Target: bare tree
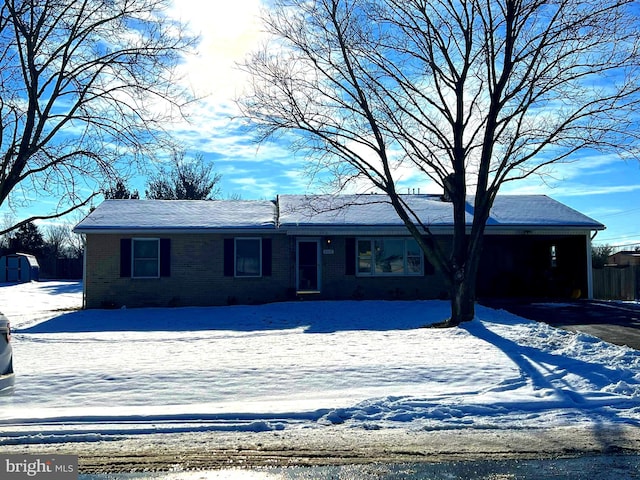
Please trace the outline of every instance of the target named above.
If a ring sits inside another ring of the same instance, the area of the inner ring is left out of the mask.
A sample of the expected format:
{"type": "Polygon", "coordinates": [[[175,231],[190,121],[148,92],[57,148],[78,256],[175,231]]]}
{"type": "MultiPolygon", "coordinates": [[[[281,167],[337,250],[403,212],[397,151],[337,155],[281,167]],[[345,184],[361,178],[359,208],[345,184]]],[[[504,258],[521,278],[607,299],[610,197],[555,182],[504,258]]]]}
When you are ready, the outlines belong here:
{"type": "Polygon", "coordinates": [[[52,224],[45,227],[44,240],[50,254],[55,258],[61,258],[65,256],[65,251],[69,248],[71,236],[73,235],[70,225],[66,224],[52,224]]]}
{"type": "Polygon", "coordinates": [[[0,5],[0,207],[24,207],[45,197],[58,199],[57,205],[49,213],[20,220],[0,233],[13,229],[37,219],[55,218],[87,204],[111,180],[161,147],[167,139],[162,133],[169,119],[175,117],[188,100],[187,92],[179,86],[175,73],[182,54],[192,45],[193,39],[183,35],[181,26],[166,16],[169,0],[1,0],[0,5]]]}
{"type": "Polygon", "coordinates": [[[592,253],[592,264],[594,268],[603,268],[606,264],[609,258],[613,253],[614,248],[608,244],[601,245],[593,246],[592,253]]]}
{"type": "Polygon", "coordinates": [[[152,176],[149,180],[145,194],[148,199],[179,200],[211,200],[217,198],[220,194],[220,189],[218,185],[221,179],[221,175],[214,172],[214,163],[206,163],[202,155],[197,155],[192,159],[186,159],[184,151],[174,152],[170,169],[161,168],[157,175],[152,176]]]}
{"type": "Polygon", "coordinates": [[[68,257],[71,258],[78,258],[78,259],[83,257],[85,245],[84,244],[85,240],[83,235],[73,233],[72,228],[71,229],[72,234],[69,236],[68,257]]]}
{"type": "Polygon", "coordinates": [[[292,144],[317,160],[315,167],[333,172],[338,188],[362,178],[384,193],[430,260],[443,271],[450,285],[452,313],[448,326],[474,318],[475,287],[486,222],[495,198],[504,183],[543,173],[554,163],[573,160],[587,148],[637,155],[638,139],[639,38],[632,0],[278,0],[264,18],[272,40],[241,66],[253,76],[252,88],[239,101],[246,117],[256,123],[261,141],[281,134],[293,139],[292,144]],[[453,208],[454,230],[451,245],[446,248],[439,242],[425,240],[432,232],[410,209],[397,190],[397,168],[409,166],[439,184],[453,208]],[[465,212],[475,212],[470,230],[465,223],[465,212]]]}
{"type": "Polygon", "coordinates": [[[8,249],[14,232],[9,228],[16,223],[14,216],[10,213],[4,213],[0,219],[0,231],[6,232],[1,234],[0,235],[0,253],[8,249]]]}

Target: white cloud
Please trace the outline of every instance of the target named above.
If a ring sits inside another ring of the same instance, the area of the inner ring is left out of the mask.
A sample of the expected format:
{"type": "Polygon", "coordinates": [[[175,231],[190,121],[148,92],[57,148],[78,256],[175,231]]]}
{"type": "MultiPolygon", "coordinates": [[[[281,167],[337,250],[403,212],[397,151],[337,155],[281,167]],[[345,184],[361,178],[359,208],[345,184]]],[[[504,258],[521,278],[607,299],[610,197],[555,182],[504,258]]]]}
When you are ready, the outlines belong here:
{"type": "Polygon", "coordinates": [[[247,79],[235,66],[237,62],[241,62],[261,41],[263,31],[259,17],[261,6],[260,0],[211,1],[207,0],[173,0],[175,16],[188,25],[191,31],[199,36],[201,41],[198,50],[198,54],[187,58],[184,69],[190,84],[198,94],[209,96],[208,102],[215,104],[233,99],[247,79]]]}
{"type": "MultiPolygon", "coordinates": [[[[223,175],[223,183],[240,189],[243,196],[271,197],[277,193],[311,192],[316,185],[303,171],[310,160],[294,154],[288,147],[286,139],[260,144],[253,143],[251,127],[236,120],[237,110],[234,100],[244,89],[248,78],[237,67],[265,38],[259,17],[263,3],[259,0],[236,0],[229,2],[198,0],[174,0],[175,16],[188,24],[193,32],[199,35],[201,40],[197,55],[187,58],[183,67],[189,85],[200,95],[204,96],[203,100],[193,105],[191,113],[192,123],[174,126],[174,133],[185,145],[189,153],[202,153],[214,159],[217,168],[223,175]]],[[[500,193],[530,193],[569,197],[640,191],[640,184],[627,184],[619,179],[606,180],[608,172],[616,170],[622,161],[616,156],[591,153],[572,163],[558,163],[549,168],[547,174],[505,184],[500,193]]],[[[423,193],[440,193],[440,187],[406,162],[395,171],[399,192],[416,189],[423,193]]],[[[349,190],[366,191],[370,186],[358,180],[349,190]]]]}
{"type": "Polygon", "coordinates": [[[577,160],[570,162],[561,162],[554,164],[551,168],[551,173],[553,177],[559,180],[567,180],[586,175],[601,175],[612,170],[623,162],[619,156],[614,154],[593,154],[581,156],[577,160]]]}
{"type": "Polygon", "coordinates": [[[597,195],[607,195],[617,193],[625,193],[634,192],[640,190],[640,184],[620,185],[597,185],[582,183],[572,183],[562,180],[558,180],[551,182],[530,179],[507,183],[500,191],[504,194],[545,194],[557,196],[568,197],[590,196],[597,195]]]}
{"type": "Polygon", "coordinates": [[[234,178],[229,182],[237,187],[232,189],[233,193],[239,193],[242,198],[251,199],[274,199],[278,193],[282,193],[279,185],[275,182],[252,176],[247,177],[234,178]]]}
{"type": "Polygon", "coordinates": [[[173,0],[173,8],[170,13],[188,28],[189,32],[200,37],[196,54],[185,57],[184,62],[180,67],[180,74],[184,86],[192,90],[199,100],[191,104],[187,109],[188,120],[166,126],[190,153],[211,153],[241,160],[246,157],[255,158],[257,146],[251,142],[250,132],[235,119],[239,114],[234,100],[245,87],[248,77],[236,67],[260,44],[263,30],[260,19],[262,4],[260,0],[235,0],[231,2],[200,0],[173,0]]]}
{"type": "Polygon", "coordinates": [[[622,185],[612,185],[614,186],[604,185],[596,186],[585,184],[577,184],[567,187],[562,187],[561,195],[566,197],[573,196],[607,195],[617,193],[628,193],[640,190],[640,184],[622,185]]]}

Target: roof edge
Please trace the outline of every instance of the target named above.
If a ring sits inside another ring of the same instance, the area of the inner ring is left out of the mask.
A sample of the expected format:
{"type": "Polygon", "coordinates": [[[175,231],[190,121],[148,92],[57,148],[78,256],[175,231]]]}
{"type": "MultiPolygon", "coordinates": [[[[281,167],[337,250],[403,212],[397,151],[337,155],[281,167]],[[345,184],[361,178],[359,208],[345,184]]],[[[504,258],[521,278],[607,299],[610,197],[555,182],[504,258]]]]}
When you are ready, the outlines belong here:
{"type": "Polygon", "coordinates": [[[143,227],[133,228],[129,227],[125,228],[113,227],[77,227],[72,230],[77,234],[172,234],[205,233],[217,234],[222,233],[226,234],[231,233],[247,232],[274,233],[284,233],[273,225],[258,227],[254,226],[240,227],[178,227],[174,228],[168,227],[143,227]]]}

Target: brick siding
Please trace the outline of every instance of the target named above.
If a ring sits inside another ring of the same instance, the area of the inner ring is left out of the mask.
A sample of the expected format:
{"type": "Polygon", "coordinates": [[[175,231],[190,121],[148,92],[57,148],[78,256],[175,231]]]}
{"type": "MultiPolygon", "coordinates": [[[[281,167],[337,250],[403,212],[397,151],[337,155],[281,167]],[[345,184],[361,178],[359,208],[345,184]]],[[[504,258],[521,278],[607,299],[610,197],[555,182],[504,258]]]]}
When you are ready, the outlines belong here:
{"type": "Polygon", "coordinates": [[[286,299],[292,286],[287,255],[287,237],[283,235],[266,236],[272,239],[272,275],[259,278],[237,278],[224,276],[224,238],[233,238],[233,235],[201,234],[148,235],[125,236],[110,234],[88,234],[86,241],[86,274],[85,283],[87,308],[119,307],[124,306],[137,307],[194,306],[261,303],[286,299]],[[120,277],[120,238],[169,238],[171,242],[171,274],[167,277],[144,279],[120,277]]]}
{"type": "MultiPolygon", "coordinates": [[[[335,236],[329,249],[321,238],[321,276],[319,292],[300,294],[296,291],[296,237],[278,233],[263,234],[261,238],[270,238],[272,250],[271,275],[258,278],[238,278],[224,275],[224,242],[234,235],[200,233],[153,236],[171,239],[170,276],[150,279],[120,277],[120,238],[151,238],[151,235],[88,234],[86,241],[86,307],[95,308],[130,306],[134,307],[197,306],[262,303],[307,298],[332,300],[349,299],[423,299],[446,298],[448,293],[444,276],[438,272],[430,272],[423,276],[402,276],[372,277],[349,274],[346,264],[346,238],[335,236]]],[[[575,290],[587,291],[585,236],[487,236],[478,279],[478,295],[482,297],[501,296],[530,296],[567,297],[575,290]],[[551,268],[548,257],[551,245],[556,245],[558,254],[557,266],[551,268]]]]}

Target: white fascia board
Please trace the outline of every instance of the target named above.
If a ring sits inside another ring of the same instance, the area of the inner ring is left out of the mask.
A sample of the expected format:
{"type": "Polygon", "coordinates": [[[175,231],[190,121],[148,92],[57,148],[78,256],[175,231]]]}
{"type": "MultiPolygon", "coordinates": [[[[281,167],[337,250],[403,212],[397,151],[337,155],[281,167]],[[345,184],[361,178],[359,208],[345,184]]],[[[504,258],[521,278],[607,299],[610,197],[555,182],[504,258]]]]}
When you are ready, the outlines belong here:
{"type": "Polygon", "coordinates": [[[317,226],[311,227],[287,227],[282,230],[286,230],[286,234],[290,236],[325,236],[329,235],[340,236],[377,236],[381,235],[396,236],[405,236],[409,235],[408,229],[401,227],[335,227],[329,226],[325,227],[317,226]]]}
{"type": "Polygon", "coordinates": [[[74,233],[89,235],[96,234],[121,235],[153,234],[160,235],[187,234],[245,234],[249,233],[262,234],[284,234],[284,232],[278,230],[273,227],[264,227],[262,228],[248,227],[246,228],[177,228],[173,229],[167,228],[144,228],[106,229],[102,228],[90,229],[74,229],[74,233]]]}
{"type": "MultiPolygon", "coordinates": [[[[571,227],[550,226],[546,227],[534,227],[530,228],[524,227],[488,227],[485,231],[485,235],[516,235],[520,236],[561,235],[590,235],[593,230],[589,228],[571,227]]],[[[467,228],[467,233],[469,233],[471,229],[467,228]]]]}
{"type": "MultiPolygon", "coordinates": [[[[399,226],[352,226],[348,227],[322,226],[286,226],[281,229],[285,230],[287,235],[292,236],[325,236],[329,235],[344,236],[381,236],[385,235],[394,236],[408,236],[410,234],[407,228],[399,226]]],[[[559,235],[590,235],[593,229],[587,228],[565,227],[560,226],[538,227],[497,227],[493,226],[486,228],[485,235],[489,236],[494,235],[522,236],[559,235]]],[[[447,227],[440,226],[428,228],[430,232],[435,235],[453,235],[453,227],[447,227]]],[[[470,225],[466,229],[466,233],[470,235],[471,229],[470,225]]]]}

